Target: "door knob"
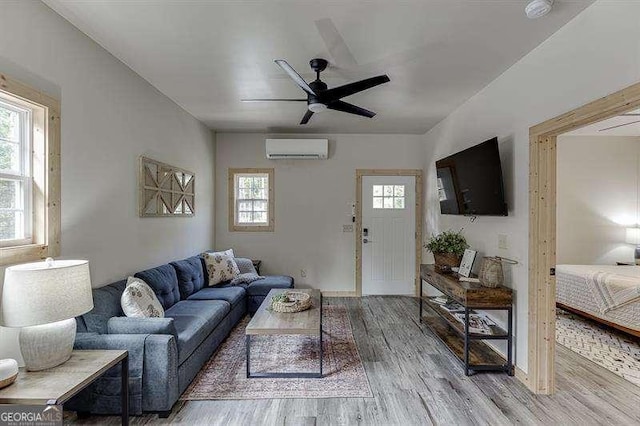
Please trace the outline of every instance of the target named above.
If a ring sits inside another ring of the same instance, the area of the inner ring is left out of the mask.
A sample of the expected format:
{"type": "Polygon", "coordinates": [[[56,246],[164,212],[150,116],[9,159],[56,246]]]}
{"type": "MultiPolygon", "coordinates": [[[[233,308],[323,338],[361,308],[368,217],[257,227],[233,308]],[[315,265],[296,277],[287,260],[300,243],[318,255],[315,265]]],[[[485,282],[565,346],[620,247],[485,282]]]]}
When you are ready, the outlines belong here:
{"type": "Polygon", "coordinates": [[[363,241],[364,244],[368,243],[370,241],[366,238],[364,238],[363,241]]]}

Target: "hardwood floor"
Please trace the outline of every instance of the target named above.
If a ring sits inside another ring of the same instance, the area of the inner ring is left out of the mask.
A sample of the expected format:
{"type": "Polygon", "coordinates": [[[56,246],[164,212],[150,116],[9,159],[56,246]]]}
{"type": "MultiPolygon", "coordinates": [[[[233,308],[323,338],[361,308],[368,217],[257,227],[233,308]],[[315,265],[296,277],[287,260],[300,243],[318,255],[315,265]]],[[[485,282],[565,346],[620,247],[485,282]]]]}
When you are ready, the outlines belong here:
{"type": "MultiPolygon", "coordinates": [[[[640,388],[557,344],[557,393],[552,396],[535,396],[515,378],[502,374],[485,373],[466,378],[459,363],[425,326],[417,322],[418,299],[406,297],[367,297],[363,298],[325,298],[326,304],[340,304],[348,306],[354,334],[375,398],[333,399],[288,399],[229,401],[192,401],[177,404],[168,420],[152,415],[132,418],[132,424],[237,425],[332,425],[337,424],[390,425],[489,425],[534,424],[555,425],[640,424],[640,388]]],[[[81,420],[82,424],[119,424],[119,417],[92,417],[81,420]]],[[[81,423],[71,414],[64,421],[81,423]]]]}

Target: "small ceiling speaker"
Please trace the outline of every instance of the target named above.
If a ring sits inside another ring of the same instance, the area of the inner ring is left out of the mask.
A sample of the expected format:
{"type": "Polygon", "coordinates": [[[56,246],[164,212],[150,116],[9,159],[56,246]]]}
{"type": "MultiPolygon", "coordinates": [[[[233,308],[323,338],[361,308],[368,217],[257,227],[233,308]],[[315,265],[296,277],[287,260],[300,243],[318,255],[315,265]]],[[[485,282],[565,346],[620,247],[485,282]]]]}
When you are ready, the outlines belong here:
{"type": "Polygon", "coordinates": [[[536,19],[542,17],[546,15],[552,10],[553,0],[533,0],[528,3],[525,9],[526,16],[531,19],[536,19]]]}

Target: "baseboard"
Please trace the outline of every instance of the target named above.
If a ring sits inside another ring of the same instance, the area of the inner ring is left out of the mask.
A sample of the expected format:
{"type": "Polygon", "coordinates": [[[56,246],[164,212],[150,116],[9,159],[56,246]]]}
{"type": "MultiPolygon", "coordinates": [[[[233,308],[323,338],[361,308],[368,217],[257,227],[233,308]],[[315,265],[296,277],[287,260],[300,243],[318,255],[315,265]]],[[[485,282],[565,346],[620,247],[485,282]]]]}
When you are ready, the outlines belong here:
{"type": "Polygon", "coordinates": [[[325,291],[321,290],[323,297],[356,297],[356,292],[354,291],[325,291]]]}
{"type": "Polygon", "coordinates": [[[533,390],[531,386],[530,385],[528,374],[521,369],[517,366],[514,366],[514,374],[516,378],[517,379],[525,385],[529,390],[533,392],[533,390]]]}

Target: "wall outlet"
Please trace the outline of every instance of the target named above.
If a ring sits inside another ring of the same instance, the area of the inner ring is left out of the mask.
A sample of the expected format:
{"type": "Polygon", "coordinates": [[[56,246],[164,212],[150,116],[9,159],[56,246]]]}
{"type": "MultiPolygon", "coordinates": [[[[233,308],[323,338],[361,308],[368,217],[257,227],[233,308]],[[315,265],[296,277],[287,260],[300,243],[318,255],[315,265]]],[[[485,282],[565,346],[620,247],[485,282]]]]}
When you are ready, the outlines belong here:
{"type": "Polygon", "coordinates": [[[300,271],[300,275],[302,278],[306,278],[307,277],[307,273],[306,269],[301,269],[300,271]]]}
{"type": "Polygon", "coordinates": [[[507,250],[508,248],[507,235],[501,234],[499,235],[498,236],[498,249],[507,250]]]}
{"type": "Polygon", "coordinates": [[[343,231],[341,232],[348,233],[352,233],[353,231],[353,225],[349,224],[350,225],[343,225],[343,231]]]}

